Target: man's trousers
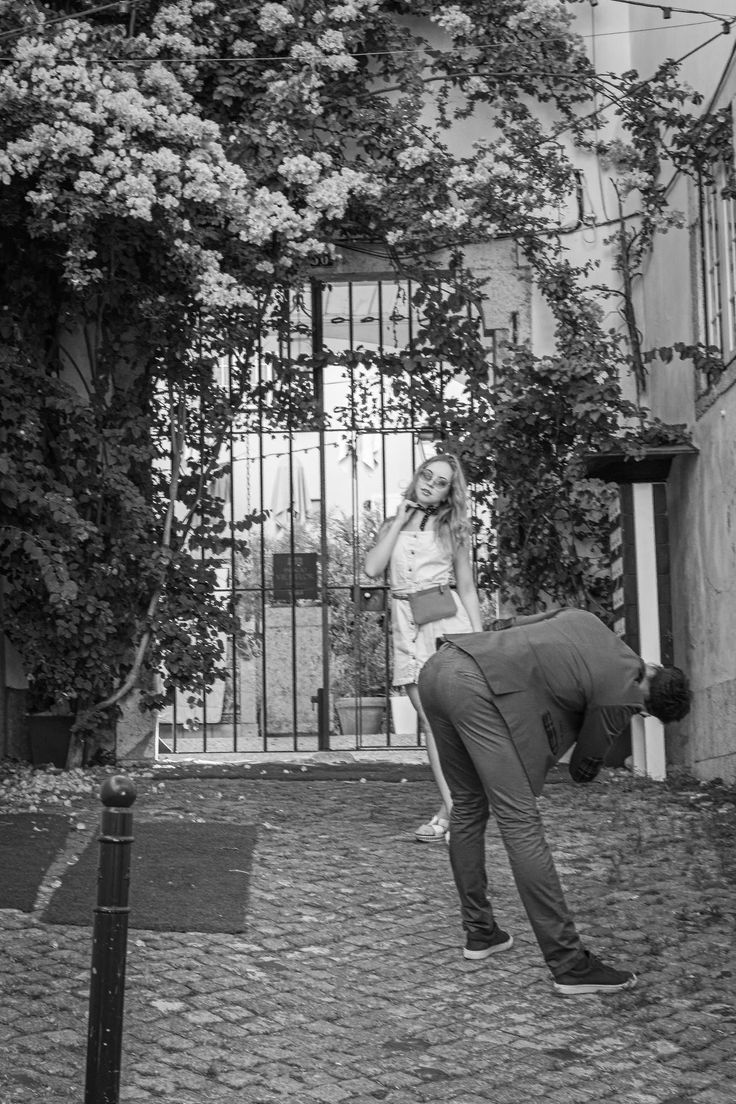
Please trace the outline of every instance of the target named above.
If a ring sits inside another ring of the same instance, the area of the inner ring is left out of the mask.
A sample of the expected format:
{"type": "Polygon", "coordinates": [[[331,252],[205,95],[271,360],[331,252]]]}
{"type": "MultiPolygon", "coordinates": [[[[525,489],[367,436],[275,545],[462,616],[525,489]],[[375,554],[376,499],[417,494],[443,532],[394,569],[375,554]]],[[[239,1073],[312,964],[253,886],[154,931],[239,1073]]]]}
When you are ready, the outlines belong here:
{"type": "Polygon", "coordinates": [[[450,859],[461,905],[462,923],[468,938],[483,940],[494,930],[493,908],[489,901],[485,857],[485,833],[491,809],[496,820],[521,900],[543,955],[553,975],[565,973],[583,957],[583,949],[563,893],[545,835],[537,803],[506,724],[495,705],[492,692],[473,659],[447,643],[423,667],[418,682],[420,698],[435,739],[443,772],[453,799],[450,827],[450,859]]]}

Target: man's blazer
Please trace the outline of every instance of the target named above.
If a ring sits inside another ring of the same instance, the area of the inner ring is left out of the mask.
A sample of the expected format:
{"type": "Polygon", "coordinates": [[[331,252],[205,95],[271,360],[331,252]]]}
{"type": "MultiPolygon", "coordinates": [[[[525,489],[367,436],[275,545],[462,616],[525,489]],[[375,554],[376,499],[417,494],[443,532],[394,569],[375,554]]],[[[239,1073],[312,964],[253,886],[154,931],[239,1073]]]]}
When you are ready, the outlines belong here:
{"type": "Polygon", "coordinates": [[[573,744],[577,744],[570,763],[570,774],[579,781],[589,781],[598,771],[607,751],[633,714],[642,711],[645,699],[639,683],[645,672],[643,661],[593,614],[577,609],[562,609],[546,620],[497,631],[449,635],[444,638],[474,659],[483,674],[513,740],[535,794],[540,795],[547,772],[573,744]]]}

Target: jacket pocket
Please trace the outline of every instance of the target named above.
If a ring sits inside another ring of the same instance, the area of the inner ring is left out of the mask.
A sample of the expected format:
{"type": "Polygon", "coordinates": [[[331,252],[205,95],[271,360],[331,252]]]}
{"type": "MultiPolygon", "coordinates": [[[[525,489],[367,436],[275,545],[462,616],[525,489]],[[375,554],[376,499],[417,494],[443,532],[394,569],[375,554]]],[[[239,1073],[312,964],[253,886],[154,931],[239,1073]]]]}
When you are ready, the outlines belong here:
{"type": "Polygon", "coordinates": [[[547,712],[542,715],[543,724],[550,748],[554,756],[557,757],[561,754],[561,739],[558,731],[556,727],[551,713],[547,712]]]}

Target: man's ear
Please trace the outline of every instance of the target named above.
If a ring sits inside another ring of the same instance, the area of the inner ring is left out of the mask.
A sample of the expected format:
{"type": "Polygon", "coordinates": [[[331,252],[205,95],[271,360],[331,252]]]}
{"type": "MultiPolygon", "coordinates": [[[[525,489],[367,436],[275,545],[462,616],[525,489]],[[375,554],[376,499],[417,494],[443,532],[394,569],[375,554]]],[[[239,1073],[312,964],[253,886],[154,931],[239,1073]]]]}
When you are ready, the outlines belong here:
{"type": "Polygon", "coordinates": [[[660,665],[649,663],[645,661],[645,669],[644,674],[639,683],[641,689],[646,701],[648,696],[651,680],[657,671],[661,669],[660,665]]]}

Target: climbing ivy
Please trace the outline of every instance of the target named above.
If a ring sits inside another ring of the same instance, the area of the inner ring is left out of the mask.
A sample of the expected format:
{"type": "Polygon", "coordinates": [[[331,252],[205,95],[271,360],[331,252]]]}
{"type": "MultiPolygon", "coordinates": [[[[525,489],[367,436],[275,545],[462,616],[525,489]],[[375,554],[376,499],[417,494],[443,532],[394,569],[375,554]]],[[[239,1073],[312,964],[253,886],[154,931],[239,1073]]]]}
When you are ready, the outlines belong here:
{"type": "Polygon", "coordinates": [[[88,759],[131,688],[142,689],[148,706],[169,700],[176,686],[195,693],[222,673],[221,635],[235,629],[235,617],[216,597],[214,557],[227,553],[247,558],[254,515],[227,526],[217,484],[231,427],[265,403],[283,426],[322,426],[309,363],[271,352],[271,383],[257,388],[251,369],[265,342],[288,334],[288,299],[309,281],[315,259],[331,259],[346,242],[367,241],[414,281],[424,326],[411,346],[379,363],[397,403],[409,400],[463,457],[493,534],[483,582],[530,607],[548,595],[605,603],[605,490],[583,479],[582,454],[647,422],[646,413],[624,403],[618,382],[632,352],[603,329],[599,308],[587,290],[590,274],[571,267],[548,213],[566,202],[574,187],[572,146],[591,149],[609,160],[624,200],[639,197],[645,228],[633,266],[655,232],[673,222],[657,172],[665,155],[681,170],[700,174],[725,141],[726,118],[695,119],[698,102],[667,65],[652,79],[596,73],[573,26],[574,4],[552,0],[469,0],[461,6],[426,0],[304,0],[248,5],[239,0],[140,0],[132,5],[0,0],[0,217],[2,221],[0,423],[0,572],[5,580],[5,630],[20,650],[31,679],[33,708],[72,706],[88,759]],[[555,315],[556,353],[546,358],[510,346],[492,371],[475,320],[484,291],[463,261],[467,244],[513,237],[555,315]],[[620,105],[624,142],[601,147],[591,103],[605,91],[620,105]],[[471,148],[454,153],[450,132],[458,120],[483,120],[483,137],[471,148]],[[439,384],[448,371],[462,373],[464,397],[449,400],[439,384]]]}

